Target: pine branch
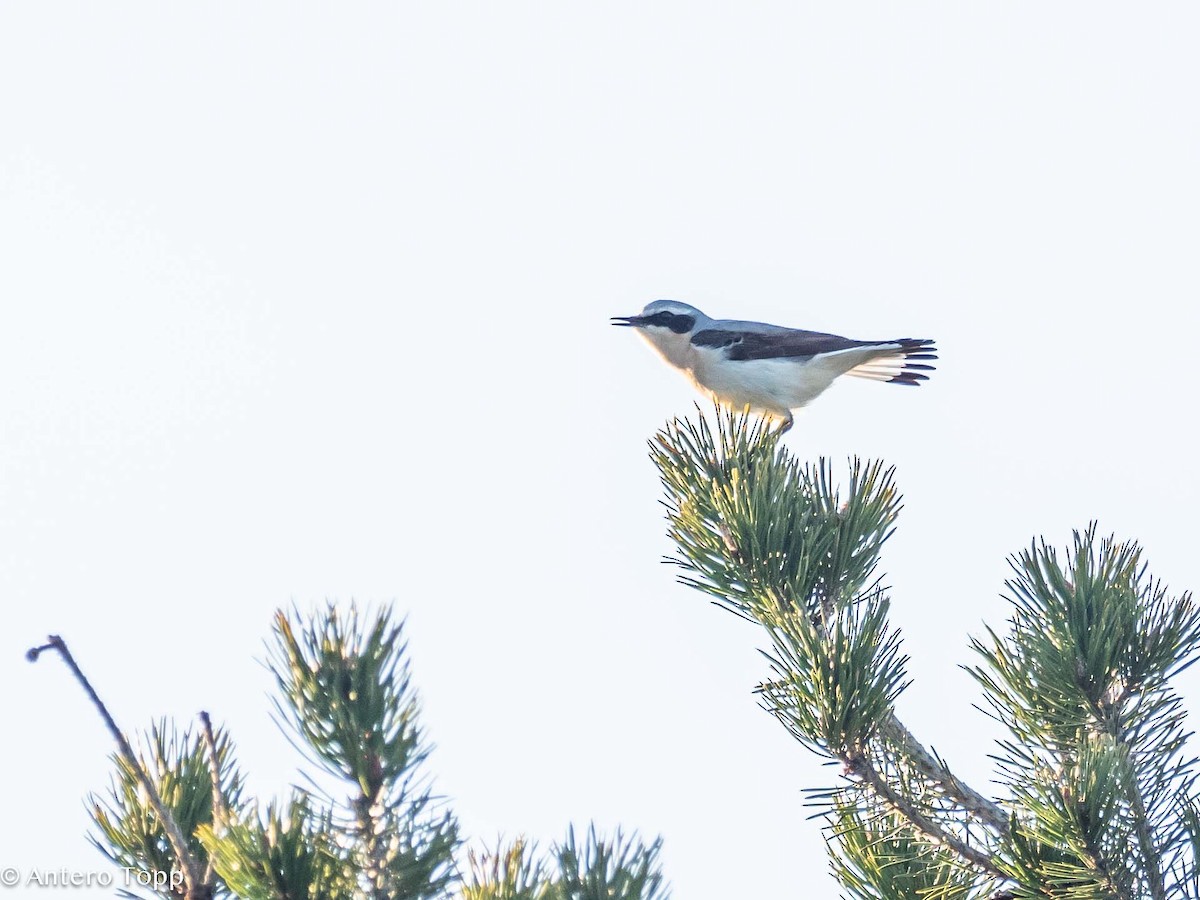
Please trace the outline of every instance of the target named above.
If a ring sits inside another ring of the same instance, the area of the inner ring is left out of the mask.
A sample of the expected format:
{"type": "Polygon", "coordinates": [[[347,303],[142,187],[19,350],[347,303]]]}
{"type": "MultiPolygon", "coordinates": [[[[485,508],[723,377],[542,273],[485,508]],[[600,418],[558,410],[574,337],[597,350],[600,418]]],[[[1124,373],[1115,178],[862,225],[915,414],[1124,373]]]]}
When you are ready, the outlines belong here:
{"type": "Polygon", "coordinates": [[[553,854],[558,864],[558,875],[554,882],[554,896],[569,900],[589,900],[603,898],[607,900],[670,900],[670,891],[661,874],[658,857],[662,844],[661,837],[647,845],[636,834],[626,837],[620,830],[611,838],[602,837],[593,824],[582,842],[577,841],[573,826],[569,828],[566,840],[555,847],[553,854]]]}
{"type": "Polygon", "coordinates": [[[1158,863],[1158,853],[1149,830],[1148,815],[1142,794],[1136,784],[1136,779],[1130,779],[1135,782],[1131,785],[1131,807],[1135,820],[1135,831],[1146,866],[1147,879],[1153,900],[1166,900],[1167,896],[1163,873],[1158,863]]]}
{"type": "Polygon", "coordinates": [[[1011,825],[1004,809],[963,782],[894,715],[893,700],[907,684],[897,635],[886,625],[886,600],[876,572],[880,549],[892,530],[901,505],[891,470],[876,462],[851,461],[849,484],[841,490],[825,460],[813,466],[800,463],[770,434],[746,417],[717,412],[715,429],[704,419],[671,422],[651,444],[651,454],[662,475],[671,534],[680,552],[672,561],[688,572],[681,580],[766,629],[774,644],[771,659],[778,679],[760,688],[766,707],[804,744],[861,768],[867,785],[932,841],[950,848],[977,867],[999,877],[999,868],[989,853],[972,847],[937,818],[968,816],[989,834],[1004,839],[1011,825]],[[892,784],[880,774],[893,765],[912,771],[915,783],[892,784]],[[930,792],[941,797],[949,808],[929,809],[930,792]]]}
{"type": "MultiPolygon", "coordinates": [[[[227,806],[221,784],[220,769],[220,758],[210,716],[206,711],[200,711],[199,716],[202,727],[202,735],[208,753],[212,785],[212,827],[215,832],[224,826],[227,820],[227,806]]],[[[210,855],[204,874],[205,883],[211,883],[215,873],[214,859],[210,855]]]]}
{"type": "Polygon", "coordinates": [[[307,621],[280,611],[275,620],[276,643],[269,663],[281,693],[275,704],[280,724],[300,737],[304,751],[331,773],[353,785],[348,816],[340,825],[369,897],[440,897],[456,878],[452,857],[459,842],[457,823],[449,812],[438,814],[439,801],[431,794],[421,770],[429,752],[419,721],[419,705],[410,678],[402,625],[393,622],[388,609],[379,610],[368,624],[360,621],[356,606],[342,613],[331,605],[307,621]]]}
{"type": "Polygon", "coordinates": [[[941,790],[946,796],[959,804],[964,810],[1001,835],[1007,835],[1010,825],[1009,818],[998,804],[980,794],[956,776],[936,756],[923,746],[900,720],[893,713],[880,727],[880,737],[892,743],[922,775],[928,782],[941,790]]]}
{"type": "Polygon", "coordinates": [[[145,771],[129,743],[89,681],[76,663],[65,643],[59,635],[49,635],[46,644],[29,650],[26,657],[33,663],[42,652],[50,649],[57,651],[98,711],[118,746],[120,754],[146,793],[150,803],[163,826],[173,851],[183,870],[187,900],[211,900],[214,892],[199,862],[189,850],[187,840],[174,818],[163,802],[155,784],[145,771]]]}
{"type": "Polygon", "coordinates": [[[861,778],[884,803],[906,819],[919,831],[935,843],[948,847],[964,859],[996,878],[1007,878],[1006,874],[997,866],[992,855],[971,846],[952,834],[917,808],[911,800],[895,789],[878,771],[865,754],[845,753],[840,758],[849,771],[861,778]]]}
{"type": "Polygon", "coordinates": [[[373,813],[377,800],[363,791],[353,803],[358,834],[363,843],[367,865],[364,870],[365,876],[371,887],[372,895],[376,900],[388,900],[387,867],[389,854],[382,830],[382,824],[373,813]]]}
{"type": "MultiPolygon", "coordinates": [[[[1133,821],[1133,828],[1145,866],[1145,874],[1152,900],[1168,900],[1164,876],[1158,860],[1159,853],[1150,830],[1149,815],[1142,792],[1138,786],[1136,774],[1132,772],[1124,781],[1133,821]]],[[[1109,735],[1122,752],[1132,768],[1132,758],[1135,750],[1125,738],[1117,715],[1105,716],[1102,709],[1097,709],[1097,721],[1107,725],[1101,730],[1109,735]]],[[[1119,709],[1122,696],[1114,706],[1114,710],[1119,709]]]]}
{"type": "MultiPolygon", "coordinates": [[[[257,803],[229,817],[219,836],[210,824],[199,827],[198,836],[214,861],[215,867],[234,896],[256,900],[308,900],[360,900],[363,896],[352,874],[344,867],[344,853],[334,828],[330,811],[313,808],[312,797],[296,789],[287,803],[270,802],[262,812],[257,803]]],[[[411,898],[410,894],[396,894],[397,898],[411,898]]]]}
{"type": "Polygon", "coordinates": [[[519,837],[506,846],[499,842],[494,850],[484,848],[481,853],[472,848],[468,853],[469,877],[461,889],[461,900],[555,900],[558,896],[544,860],[535,856],[537,846],[519,837]]]}
{"type": "Polygon", "coordinates": [[[202,711],[198,714],[202,724],[203,738],[207,749],[211,768],[213,826],[219,828],[228,819],[228,806],[221,783],[220,770],[220,758],[216,740],[210,716],[206,711],[202,711]]]}
{"type": "Polygon", "coordinates": [[[912,826],[906,817],[877,796],[865,783],[859,782],[849,789],[842,789],[832,796],[828,832],[830,853],[831,871],[844,888],[844,896],[858,900],[982,900],[995,890],[997,880],[964,861],[951,847],[936,844],[912,826]]]}
{"type": "MultiPolygon", "coordinates": [[[[888,711],[880,720],[875,735],[907,761],[921,776],[926,783],[1000,836],[1007,835],[1010,825],[1009,818],[998,804],[984,797],[952,773],[943,761],[921,744],[893,711],[888,711]]],[[[836,610],[829,612],[823,599],[820,615],[813,616],[809,622],[823,644],[828,648],[834,641],[829,630],[837,624],[836,610]]],[[[786,615],[789,605],[773,590],[767,590],[773,606],[772,614],[759,616],[760,623],[766,625],[774,636],[780,629],[767,624],[780,615],[786,615]]],[[[866,742],[852,741],[855,746],[867,746],[866,742]]],[[[872,661],[871,669],[879,669],[878,661],[872,661]]],[[[862,758],[867,759],[867,751],[863,750],[862,758]]],[[[783,651],[777,640],[777,651],[783,651]]],[[[839,720],[845,722],[845,717],[839,715],[839,720]]],[[[730,552],[737,552],[734,544],[730,552]]]]}
{"type": "MultiPolygon", "coordinates": [[[[1170,678],[1194,661],[1200,648],[1200,613],[1188,594],[1172,598],[1165,587],[1149,577],[1137,543],[1098,537],[1095,524],[1075,536],[1065,558],[1043,540],[1009,560],[1015,575],[1006,584],[1014,608],[1007,636],[988,629],[988,639],[971,641],[985,663],[971,670],[986,692],[995,715],[1013,734],[999,758],[1017,807],[1033,814],[1022,819],[1022,884],[1032,886],[1052,877],[1064,879],[1096,877],[1118,895],[1163,900],[1180,895],[1193,853],[1176,812],[1194,796],[1196,760],[1181,756],[1188,737],[1180,700],[1170,686],[1170,678]]],[[[1015,834],[1012,849],[1021,850],[1015,834]]]]}

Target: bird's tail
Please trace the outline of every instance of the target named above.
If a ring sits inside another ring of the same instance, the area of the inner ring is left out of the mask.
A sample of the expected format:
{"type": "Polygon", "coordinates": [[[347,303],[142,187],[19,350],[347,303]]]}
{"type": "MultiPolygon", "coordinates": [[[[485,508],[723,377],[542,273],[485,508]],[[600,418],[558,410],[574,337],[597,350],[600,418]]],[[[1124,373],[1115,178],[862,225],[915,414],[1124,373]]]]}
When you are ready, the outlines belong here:
{"type": "Polygon", "coordinates": [[[899,384],[916,386],[930,377],[927,373],[936,368],[928,362],[937,359],[937,349],[932,339],[906,339],[878,344],[878,353],[846,372],[848,375],[899,384]]]}

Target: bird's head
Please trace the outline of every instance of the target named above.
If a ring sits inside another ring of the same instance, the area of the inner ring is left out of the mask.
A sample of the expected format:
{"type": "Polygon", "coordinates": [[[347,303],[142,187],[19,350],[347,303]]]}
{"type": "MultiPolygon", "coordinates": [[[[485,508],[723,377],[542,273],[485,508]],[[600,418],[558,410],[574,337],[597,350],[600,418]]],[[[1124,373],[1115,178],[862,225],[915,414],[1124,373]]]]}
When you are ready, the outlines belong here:
{"type": "Polygon", "coordinates": [[[649,338],[659,337],[669,341],[672,335],[685,340],[696,330],[696,324],[707,317],[694,306],[682,304],[677,300],[655,300],[635,316],[617,316],[612,319],[612,325],[628,325],[639,330],[649,338]]]}
{"type": "Polygon", "coordinates": [[[680,365],[691,337],[701,322],[707,321],[707,316],[696,308],[682,302],[670,300],[657,300],[648,304],[639,315],[613,318],[611,324],[636,328],[640,334],[673,364],[680,365]]]}

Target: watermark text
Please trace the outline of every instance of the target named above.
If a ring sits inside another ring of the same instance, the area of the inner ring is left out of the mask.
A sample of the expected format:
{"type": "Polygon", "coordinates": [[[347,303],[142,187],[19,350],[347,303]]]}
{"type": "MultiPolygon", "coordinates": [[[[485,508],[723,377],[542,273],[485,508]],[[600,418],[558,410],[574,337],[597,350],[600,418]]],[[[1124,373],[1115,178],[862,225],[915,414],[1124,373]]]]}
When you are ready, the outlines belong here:
{"type": "Polygon", "coordinates": [[[0,865],[0,888],[48,889],[121,888],[177,889],[184,885],[184,873],[177,871],[148,871],[132,867],[98,870],[79,870],[62,867],[23,867],[0,865]]]}

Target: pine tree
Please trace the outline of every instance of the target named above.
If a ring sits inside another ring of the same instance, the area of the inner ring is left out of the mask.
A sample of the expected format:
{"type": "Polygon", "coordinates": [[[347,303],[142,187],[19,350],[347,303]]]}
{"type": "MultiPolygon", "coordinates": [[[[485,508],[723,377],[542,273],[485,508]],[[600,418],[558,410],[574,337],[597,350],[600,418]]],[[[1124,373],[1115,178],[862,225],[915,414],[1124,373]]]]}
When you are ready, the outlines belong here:
{"type": "MultiPolygon", "coordinates": [[[[1040,540],[1010,559],[1013,573],[1005,588],[1013,609],[1005,628],[971,641],[974,675],[990,712],[1008,731],[995,756],[1002,796],[986,796],[964,782],[896,717],[895,701],[910,686],[899,632],[889,624],[890,597],[879,569],[881,547],[892,533],[902,503],[891,468],[854,459],[840,486],[829,463],[800,463],[763,422],[717,409],[713,419],[673,420],[650,443],[651,458],[660,470],[680,580],[764,631],[769,676],[756,688],[760,704],[807,749],[842,765],[841,781],[812,792],[825,811],[832,872],[849,897],[864,900],[1008,900],[1013,897],[1106,900],[1200,898],[1200,795],[1181,703],[1171,681],[1200,651],[1200,612],[1188,594],[1176,596],[1149,575],[1137,544],[1101,537],[1094,525],[1076,533],[1064,554],[1040,540]]],[[[276,713],[310,761],[347,787],[344,803],[330,803],[306,791],[264,806],[246,797],[231,741],[202,714],[199,729],[182,731],[165,721],[151,727],[137,755],[57,636],[29,655],[57,650],[84,687],[118,743],[109,795],[92,799],[95,844],[116,863],[152,875],[158,896],[182,898],[438,898],[456,895],[466,900],[662,900],[669,895],[657,866],[660,842],[573,834],[541,855],[524,839],[467,855],[465,871],[454,863],[461,839],[452,812],[431,793],[422,768],[428,753],[405,658],[402,630],[385,612],[366,624],[331,607],[312,617],[279,613],[271,665],[279,692],[276,713]]]]}
{"type": "Polygon", "coordinates": [[[304,777],[316,786],[315,768],[341,787],[341,792],[297,789],[285,800],[262,803],[247,796],[230,737],[201,712],[197,729],[182,729],[166,720],[154,724],[144,736],[140,754],[118,727],[61,638],[54,636],[28,654],[33,661],[48,650],[59,654],[92,700],[117,743],[112,781],[106,795],[94,795],[88,803],[96,829],[90,840],[116,865],[133,873],[146,895],[187,900],[234,897],[250,900],[433,900],[455,896],[473,900],[666,900],[670,896],[659,869],[660,840],[646,845],[635,836],[606,838],[591,828],[580,842],[572,831],[544,855],[522,838],[490,851],[471,851],[465,877],[456,862],[461,843],[458,824],[446,801],[434,795],[424,768],[430,749],[419,723],[419,705],[411,680],[402,628],[386,608],[365,622],[353,606],[343,612],[332,605],[312,616],[281,612],[276,615],[269,665],[276,684],[275,715],[311,766],[304,777]]]}
{"type": "Polygon", "coordinates": [[[937,754],[923,746],[894,715],[895,700],[909,685],[899,634],[887,621],[890,601],[878,567],[881,547],[894,528],[901,501],[891,468],[852,459],[846,484],[837,488],[831,465],[799,463],[762,422],[717,410],[715,420],[673,421],[651,441],[651,455],[661,474],[680,580],[763,629],[771,675],[757,688],[761,704],[806,748],[842,765],[843,782],[815,793],[826,809],[832,871],[849,897],[878,900],[1038,897],[1081,900],[1200,897],[1200,816],[1195,758],[1186,755],[1184,713],[1171,679],[1194,660],[1200,647],[1200,613],[1189,595],[1175,596],[1149,576],[1138,545],[1099,537],[1095,525],[1077,533],[1064,555],[1041,540],[1010,560],[1014,573],[1006,588],[1013,609],[1007,628],[971,642],[977,661],[970,668],[992,713],[1009,731],[996,756],[1004,797],[987,797],[960,780],[937,754]]]}

